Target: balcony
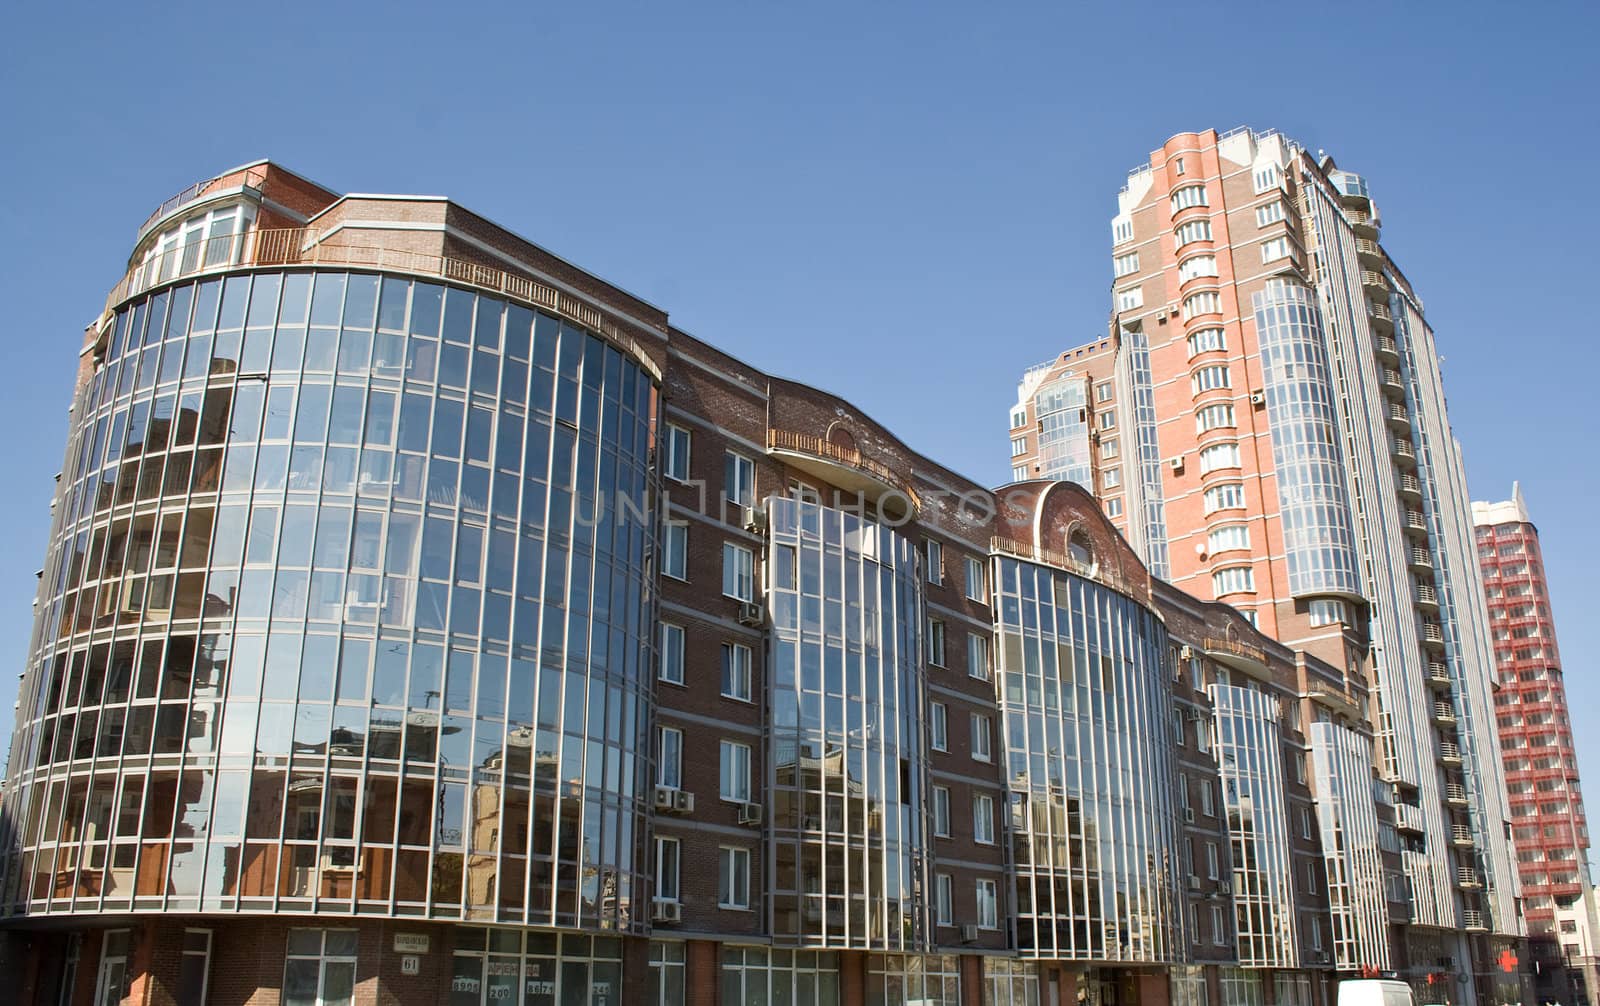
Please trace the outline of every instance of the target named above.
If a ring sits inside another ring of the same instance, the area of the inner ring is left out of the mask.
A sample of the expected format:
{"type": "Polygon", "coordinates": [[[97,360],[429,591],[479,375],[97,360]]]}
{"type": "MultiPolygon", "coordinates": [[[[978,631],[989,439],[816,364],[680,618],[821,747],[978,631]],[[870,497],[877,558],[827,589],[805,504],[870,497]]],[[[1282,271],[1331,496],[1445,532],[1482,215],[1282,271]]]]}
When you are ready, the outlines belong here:
{"type": "Polygon", "coordinates": [[[1405,385],[1401,373],[1391,368],[1384,368],[1381,377],[1384,392],[1393,395],[1398,395],[1403,399],[1405,392],[1405,385]]]}
{"type": "Polygon", "coordinates": [[[1462,755],[1458,745],[1450,741],[1442,741],[1439,750],[1439,760],[1447,765],[1455,765],[1459,766],[1462,762],[1462,755]]]}
{"type": "Polygon", "coordinates": [[[1375,214],[1370,212],[1347,209],[1345,213],[1346,217],[1357,236],[1362,238],[1375,239],[1379,236],[1381,222],[1375,214]]]}
{"type": "Polygon", "coordinates": [[[1404,404],[1397,402],[1389,402],[1387,405],[1386,416],[1392,429],[1402,433],[1409,433],[1411,426],[1409,412],[1404,404]]]}
{"type": "Polygon", "coordinates": [[[1464,807],[1468,805],[1468,794],[1466,789],[1461,783],[1451,782],[1445,786],[1445,796],[1446,802],[1453,806],[1464,807]]]}
{"type": "Polygon", "coordinates": [[[768,435],[767,453],[793,467],[847,492],[860,492],[865,500],[874,504],[885,517],[896,520],[907,519],[920,508],[920,499],[911,484],[886,465],[863,456],[857,449],[840,445],[815,435],[773,428],[768,435]]]}
{"type": "Polygon", "coordinates": [[[1415,571],[1431,571],[1433,567],[1430,550],[1414,545],[1409,548],[1409,565],[1415,571]]]}
{"type": "Polygon", "coordinates": [[[1458,867],[1456,874],[1456,883],[1459,888],[1469,890],[1482,889],[1484,885],[1482,879],[1475,870],[1468,867],[1458,867]]]}
{"type": "Polygon", "coordinates": [[[1437,701],[1433,704],[1432,713],[1432,718],[1435,723],[1447,725],[1454,725],[1457,721],[1456,713],[1451,703],[1437,701]]]}
{"type": "Polygon", "coordinates": [[[1427,620],[1422,623],[1421,638],[1424,644],[1434,648],[1443,648],[1445,640],[1441,625],[1437,622],[1427,620]]]}
{"type": "Polygon", "coordinates": [[[1397,488],[1401,496],[1413,501],[1419,501],[1421,497],[1421,490],[1420,479],[1415,474],[1408,472],[1401,472],[1397,481],[1397,488]]]}
{"type": "Polygon", "coordinates": [[[1416,466],[1416,458],[1414,446],[1408,439],[1397,437],[1391,437],[1391,454],[1395,461],[1403,467],[1412,468],[1416,466]]]}
{"type": "Polygon", "coordinates": [[[1436,589],[1432,584],[1420,583],[1416,587],[1415,601],[1418,606],[1433,612],[1437,612],[1439,608],[1439,602],[1436,589]]]}
{"type": "Polygon", "coordinates": [[[1361,275],[1361,283],[1368,297],[1379,302],[1386,302],[1389,295],[1389,286],[1387,281],[1381,273],[1370,270],[1362,270],[1361,275]]]}
{"type": "Polygon", "coordinates": [[[1271,676],[1262,650],[1249,644],[1234,640],[1207,637],[1202,640],[1202,649],[1206,656],[1235,669],[1257,677],[1270,680],[1271,676]]]}
{"type": "Polygon", "coordinates": [[[1447,689],[1451,688],[1453,683],[1446,665],[1441,661],[1429,661],[1427,667],[1428,683],[1434,687],[1447,689]]]}
{"type": "Polygon", "coordinates": [[[1425,516],[1421,510],[1408,509],[1405,513],[1403,523],[1404,528],[1407,532],[1426,537],[1428,531],[1428,527],[1425,516]]]}
{"type": "Polygon", "coordinates": [[[1423,833],[1425,828],[1421,811],[1418,807],[1403,803],[1396,803],[1394,807],[1396,827],[1400,832],[1423,833]]]}
{"type": "Polygon", "coordinates": [[[1384,304],[1369,300],[1368,305],[1369,324],[1376,334],[1386,337],[1391,337],[1394,330],[1394,324],[1393,317],[1388,307],[1384,304]]]}
{"type": "Polygon", "coordinates": [[[1391,367],[1399,363],[1398,346],[1394,339],[1387,335],[1374,335],[1373,340],[1374,351],[1382,364],[1391,367]]]}
{"type": "Polygon", "coordinates": [[[1463,927],[1469,931],[1487,931],[1487,917],[1481,911],[1473,909],[1465,909],[1463,913],[1463,927]]]}
{"type": "Polygon", "coordinates": [[[1369,265],[1381,268],[1385,260],[1385,256],[1381,247],[1376,241],[1366,238],[1357,238],[1355,242],[1357,253],[1363,263],[1369,265]]]}
{"type": "Polygon", "coordinates": [[[1471,829],[1465,825],[1457,824],[1451,827],[1451,844],[1461,848],[1469,848],[1475,846],[1475,840],[1471,829]]]}

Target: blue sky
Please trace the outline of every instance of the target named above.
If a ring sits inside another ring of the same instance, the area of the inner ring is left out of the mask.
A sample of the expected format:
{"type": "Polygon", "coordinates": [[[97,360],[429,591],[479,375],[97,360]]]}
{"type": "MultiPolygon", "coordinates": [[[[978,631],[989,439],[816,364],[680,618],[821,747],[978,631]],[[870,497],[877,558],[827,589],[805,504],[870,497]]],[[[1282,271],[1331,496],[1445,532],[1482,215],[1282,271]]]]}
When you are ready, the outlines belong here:
{"type": "Polygon", "coordinates": [[[1590,265],[1597,220],[1586,166],[1597,158],[1596,5],[1396,5],[758,4],[412,4],[142,9],[139,5],[24,4],[10,11],[0,62],[1,297],[9,387],[0,402],[11,490],[0,501],[0,655],[21,671],[80,334],[124,266],[136,226],[166,196],[219,169],[267,155],[337,190],[446,194],[668,310],[676,324],[768,370],[841,393],[921,449],[984,483],[1008,477],[1005,419],[1021,369],[1102,332],[1108,312],[1109,221],[1124,174],[1175,131],[1242,125],[1282,130],[1367,176],[1386,220],[1384,242],[1425,298],[1446,362],[1450,407],[1476,497],[1504,498],[1520,478],[1544,539],[1585,777],[1600,794],[1600,685],[1592,674],[1600,624],[1586,612],[1600,555],[1593,529],[1597,288],[1590,265]]]}

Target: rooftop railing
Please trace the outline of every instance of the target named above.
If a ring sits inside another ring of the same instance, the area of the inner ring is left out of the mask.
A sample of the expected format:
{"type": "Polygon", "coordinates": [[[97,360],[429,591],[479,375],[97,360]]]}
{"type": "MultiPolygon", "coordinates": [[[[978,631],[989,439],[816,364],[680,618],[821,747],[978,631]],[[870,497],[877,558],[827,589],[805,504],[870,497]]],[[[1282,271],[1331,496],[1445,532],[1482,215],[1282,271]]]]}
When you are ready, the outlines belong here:
{"type": "Polygon", "coordinates": [[[142,238],[156,222],[215,188],[231,188],[235,186],[224,184],[238,179],[235,184],[257,189],[265,179],[266,171],[264,165],[219,175],[193,184],[166,200],[139,226],[138,238],[142,238]]]}

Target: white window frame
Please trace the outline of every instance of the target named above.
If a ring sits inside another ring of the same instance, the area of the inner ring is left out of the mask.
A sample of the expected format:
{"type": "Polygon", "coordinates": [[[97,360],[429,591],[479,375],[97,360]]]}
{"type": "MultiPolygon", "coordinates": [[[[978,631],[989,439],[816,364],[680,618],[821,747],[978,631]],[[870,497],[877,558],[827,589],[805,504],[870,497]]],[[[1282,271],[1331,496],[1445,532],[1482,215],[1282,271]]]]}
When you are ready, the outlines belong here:
{"type": "Polygon", "coordinates": [[[1207,514],[1223,510],[1244,508],[1245,504],[1242,482],[1225,482],[1204,489],[1203,500],[1204,509],[1207,514]]]}
{"type": "Polygon", "coordinates": [[[667,903],[679,903],[681,896],[681,844],[679,839],[667,836],[657,835],[654,840],[655,869],[654,874],[655,888],[653,901],[667,903]],[[670,873],[667,868],[670,861],[670,873]]]}
{"type": "Polygon", "coordinates": [[[1225,330],[1218,325],[1195,330],[1187,336],[1188,351],[1191,358],[1206,352],[1226,351],[1227,345],[1225,330]]]}
{"type": "Polygon", "coordinates": [[[687,558],[688,526],[686,522],[676,521],[669,518],[663,526],[662,557],[661,569],[663,575],[687,583],[687,558]]]}
{"type": "Polygon", "coordinates": [[[948,752],[948,708],[944,702],[930,702],[929,709],[929,724],[930,748],[935,751],[942,752],[948,752]]]}
{"type": "Polygon", "coordinates": [[[722,587],[723,595],[744,602],[753,601],[755,596],[754,585],[754,552],[747,547],[730,542],[723,542],[723,564],[722,587]]]}
{"type": "Polygon", "coordinates": [[[1117,309],[1123,312],[1138,310],[1142,308],[1144,304],[1142,286],[1137,285],[1117,291],[1116,297],[1117,309]]]}
{"type": "Polygon", "coordinates": [[[1188,208],[1209,206],[1207,189],[1203,181],[1191,184],[1187,184],[1173,190],[1169,197],[1171,212],[1175,214],[1188,208]]]}
{"type": "Polygon", "coordinates": [[[1249,527],[1245,524],[1231,523],[1217,526],[1209,530],[1207,540],[1207,552],[1211,555],[1229,551],[1240,550],[1248,551],[1250,547],[1249,527]]]}
{"type": "Polygon", "coordinates": [[[742,643],[724,642],[721,647],[720,689],[723,697],[746,702],[753,702],[753,651],[751,647],[742,643]]]}
{"type": "Polygon", "coordinates": [[[969,723],[971,742],[971,756],[973,760],[984,762],[992,762],[992,727],[990,719],[986,714],[971,711],[969,723]]]}
{"type": "Polygon", "coordinates": [[[719,798],[725,802],[744,803],[751,802],[751,749],[749,745],[724,739],[720,741],[719,772],[719,798]]]}
{"type": "Polygon", "coordinates": [[[1222,308],[1219,290],[1205,289],[1196,292],[1186,297],[1183,302],[1182,310],[1183,320],[1188,321],[1195,317],[1210,314],[1222,314],[1222,308]]]}
{"type": "Polygon", "coordinates": [[[658,726],[657,734],[658,754],[656,779],[658,785],[674,789],[682,789],[682,767],[683,733],[680,728],[664,726],[658,726]]]}
{"type": "Polygon", "coordinates": [[[679,482],[687,482],[690,477],[690,468],[692,453],[692,431],[679,425],[668,422],[666,432],[666,448],[663,469],[664,476],[679,482]]]}
{"type": "Polygon", "coordinates": [[[945,873],[938,873],[935,878],[935,913],[937,926],[953,926],[953,878],[951,874],[945,873]]]}
{"type": "Polygon", "coordinates": [[[991,680],[992,673],[990,664],[989,639],[984,634],[974,631],[968,631],[968,675],[973,678],[984,680],[991,680]]]}
{"type": "Polygon", "coordinates": [[[930,666],[940,668],[946,667],[945,630],[945,623],[941,620],[933,618],[928,618],[928,649],[927,662],[930,666]]]}
{"type": "Polygon", "coordinates": [[[966,599],[982,602],[986,601],[985,592],[985,579],[983,563],[977,559],[969,556],[965,558],[966,581],[964,586],[966,599]]]}
{"type": "Polygon", "coordinates": [[[943,548],[942,543],[929,537],[924,541],[926,582],[936,585],[942,585],[944,580],[943,565],[943,548]]]}
{"type": "Polygon", "coordinates": [[[1237,428],[1236,414],[1232,402],[1216,402],[1204,406],[1196,410],[1196,432],[1203,433],[1214,429],[1237,428]]]}
{"type": "Polygon", "coordinates": [[[1120,278],[1138,272],[1140,267],[1139,260],[1139,254],[1136,250],[1122,255],[1115,256],[1113,261],[1114,269],[1114,278],[1120,278]]]}
{"type": "Polygon", "coordinates": [[[985,845],[995,845],[994,801],[992,796],[985,794],[974,794],[972,802],[973,832],[974,843],[985,845]]]}
{"type": "Polygon", "coordinates": [[[686,635],[683,626],[668,622],[661,622],[659,636],[660,651],[658,665],[658,680],[680,685],[685,684],[685,645],[686,635]]]}
{"type": "Polygon", "coordinates": [[[933,832],[935,837],[946,838],[951,837],[951,818],[950,791],[948,787],[935,784],[932,788],[931,806],[933,817],[933,832]]]}
{"type": "Polygon", "coordinates": [[[1199,394],[1207,391],[1231,388],[1231,368],[1226,364],[1210,364],[1194,370],[1191,375],[1192,394],[1199,394]]]}
{"type": "Polygon", "coordinates": [[[749,910],[751,903],[751,850],[746,847],[721,845],[719,849],[718,868],[718,908],[728,910],[749,910]],[[742,883],[742,900],[739,890],[742,883]]]}
{"type": "Polygon", "coordinates": [[[736,451],[725,451],[724,468],[724,496],[727,501],[741,507],[753,506],[755,499],[755,462],[750,458],[736,451]]]}
{"type": "Polygon", "coordinates": [[[1258,228],[1263,228],[1282,221],[1286,219],[1286,212],[1284,202],[1278,199],[1257,207],[1255,212],[1256,224],[1258,228]]]}
{"type": "Polygon", "coordinates": [[[1223,468],[1242,468],[1242,455],[1239,442],[1230,440],[1208,444],[1200,449],[1199,454],[1200,473],[1204,475],[1223,468]]]}
{"type": "Polygon", "coordinates": [[[977,923],[980,929],[995,930],[999,928],[998,894],[997,883],[994,879],[980,878],[975,883],[977,923]]]}

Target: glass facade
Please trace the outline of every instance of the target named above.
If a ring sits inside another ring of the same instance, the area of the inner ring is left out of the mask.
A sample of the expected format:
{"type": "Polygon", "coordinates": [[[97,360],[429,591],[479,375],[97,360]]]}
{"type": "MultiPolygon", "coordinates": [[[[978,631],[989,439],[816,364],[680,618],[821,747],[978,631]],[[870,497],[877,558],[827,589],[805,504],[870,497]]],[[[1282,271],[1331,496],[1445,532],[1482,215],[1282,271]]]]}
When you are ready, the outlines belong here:
{"type": "Polygon", "coordinates": [[[1102,584],[1068,573],[1009,558],[996,558],[993,567],[998,658],[997,677],[1005,747],[1014,902],[1011,915],[1016,949],[1023,955],[1049,959],[1173,963],[1186,961],[1174,792],[1170,678],[1166,630],[1150,609],[1102,584]]]}
{"type": "Polygon", "coordinates": [[[769,787],[772,816],[772,932],[775,940],[815,946],[917,951],[932,949],[928,823],[925,819],[926,763],[921,635],[924,607],[918,547],[891,529],[849,513],[790,497],[772,497],[768,502],[767,596],[771,611],[769,787]]]}
{"type": "Polygon", "coordinates": [[[1343,462],[1338,441],[1338,413],[1332,397],[1336,388],[1327,361],[1319,313],[1312,290],[1299,284],[1274,279],[1252,297],[1260,345],[1264,391],[1272,435],[1272,445],[1291,594],[1298,597],[1327,594],[1361,598],[1362,590],[1343,462]]]}
{"type": "Polygon", "coordinates": [[[397,276],[326,271],[257,271],[171,286],[119,307],[103,354],[77,398],[13,754],[8,910],[36,914],[130,910],[284,911],[459,918],[620,931],[642,930],[644,813],[647,773],[653,522],[645,518],[656,391],[633,358],[571,323],[498,299],[397,276]]]}
{"type": "Polygon", "coordinates": [[[1140,514],[1130,516],[1129,526],[1136,541],[1142,539],[1144,558],[1152,576],[1162,579],[1170,578],[1169,548],[1162,483],[1162,460],[1157,431],[1157,418],[1148,338],[1140,328],[1122,328],[1122,334],[1133,419],[1133,438],[1137,453],[1137,478],[1129,492],[1139,500],[1140,514]]]}
{"type": "Polygon", "coordinates": [[[1341,969],[1356,969],[1367,966],[1389,969],[1388,910],[1372,774],[1373,754],[1371,740],[1346,727],[1325,720],[1312,723],[1309,732],[1316,790],[1315,805],[1325,865],[1332,926],[1333,960],[1341,969]]]}
{"type": "Polygon", "coordinates": [[[1038,478],[1071,481],[1093,490],[1090,426],[1087,417],[1087,383],[1082,376],[1068,374],[1046,384],[1034,395],[1035,415],[1038,425],[1038,478]]]}
{"type": "Polygon", "coordinates": [[[1251,688],[1217,684],[1208,687],[1213,704],[1214,749],[1222,778],[1222,807],[1227,819],[1233,861],[1233,892],[1238,960],[1245,967],[1297,967],[1299,955],[1294,897],[1294,872],[1290,851],[1279,721],[1281,714],[1279,698],[1251,688]]]}

